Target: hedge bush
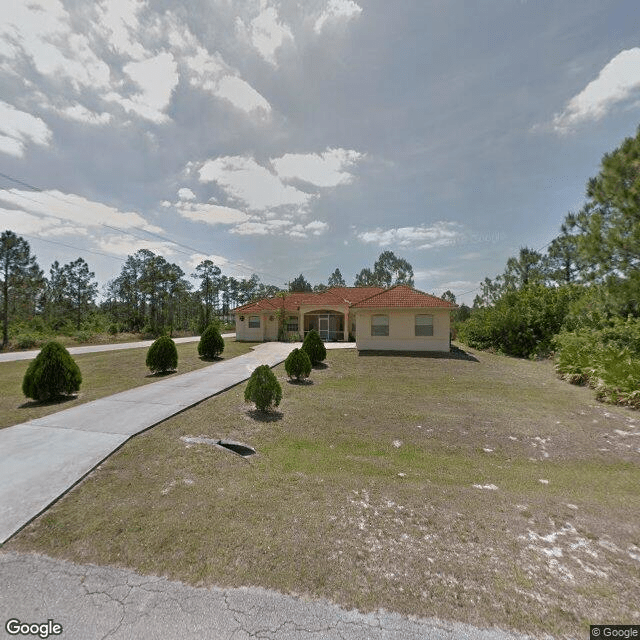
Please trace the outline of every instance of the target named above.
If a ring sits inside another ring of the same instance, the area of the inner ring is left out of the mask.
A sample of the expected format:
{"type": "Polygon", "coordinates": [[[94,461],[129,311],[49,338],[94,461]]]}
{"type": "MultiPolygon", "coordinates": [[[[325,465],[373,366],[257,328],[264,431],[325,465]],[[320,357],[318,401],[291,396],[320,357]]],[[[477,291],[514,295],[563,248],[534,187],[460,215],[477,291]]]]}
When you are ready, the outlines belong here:
{"type": "Polygon", "coordinates": [[[80,369],[67,350],[58,342],[52,341],[45,344],[38,355],[29,365],[23,379],[22,389],[25,396],[40,401],[47,400],[58,396],[73,394],[79,390],[82,380],[80,369]]]}
{"type": "Polygon", "coordinates": [[[314,366],[326,359],[326,349],[322,340],[319,334],[316,330],[311,330],[306,336],[303,342],[302,349],[306,352],[310,359],[313,366],[314,366]]]}
{"type": "Polygon", "coordinates": [[[244,398],[246,402],[254,402],[258,410],[263,411],[267,411],[278,406],[282,398],[282,388],[275,375],[268,365],[261,365],[254,370],[247,384],[244,394],[244,398]]]}
{"type": "Polygon", "coordinates": [[[225,344],[217,325],[212,325],[208,326],[201,336],[201,338],[198,344],[198,354],[203,357],[210,359],[218,357],[224,350],[225,344]]]}
{"type": "Polygon", "coordinates": [[[295,377],[299,382],[302,378],[307,378],[310,374],[312,365],[309,357],[305,351],[298,348],[294,348],[285,360],[285,370],[290,379],[295,377]]]}
{"type": "Polygon", "coordinates": [[[587,384],[595,389],[597,398],[603,401],[640,408],[640,319],[630,317],[626,319],[616,318],[610,319],[607,325],[600,328],[581,327],[573,331],[565,331],[556,336],[556,371],[566,380],[575,384],[587,384]]]}
{"type": "Polygon", "coordinates": [[[158,372],[162,372],[173,371],[177,369],[178,355],[175,343],[169,336],[161,336],[155,340],[149,348],[146,359],[146,365],[153,373],[158,372]]]}
{"type": "Polygon", "coordinates": [[[571,299],[576,295],[570,287],[551,288],[540,285],[531,285],[522,289],[507,292],[493,306],[474,310],[470,318],[458,326],[458,338],[471,347],[481,349],[492,349],[517,357],[527,357],[547,354],[552,350],[554,336],[560,331],[567,315],[571,299]]]}

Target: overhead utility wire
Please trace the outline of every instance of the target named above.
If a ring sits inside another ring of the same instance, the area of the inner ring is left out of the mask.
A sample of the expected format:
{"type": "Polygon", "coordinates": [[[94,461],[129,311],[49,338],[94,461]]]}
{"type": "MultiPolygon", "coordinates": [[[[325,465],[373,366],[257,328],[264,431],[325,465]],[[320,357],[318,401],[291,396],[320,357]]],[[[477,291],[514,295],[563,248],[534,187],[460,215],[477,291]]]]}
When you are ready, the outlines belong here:
{"type": "MultiPolygon", "coordinates": [[[[206,256],[207,252],[176,241],[156,233],[137,227],[132,228],[158,238],[169,243],[189,250],[206,256]]],[[[250,266],[232,261],[225,258],[226,263],[236,267],[240,270],[246,272],[248,271],[286,282],[286,279],[276,275],[254,269],[250,266]]],[[[4,173],[0,172],[0,176],[10,181],[25,187],[35,192],[45,193],[45,189],[41,188],[20,180],[4,173]]],[[[97,223],[102,226],[119,232],[141,240],[146,240],[129,231],[103,223],[97,223]]],[[[48,192],[49,197],[56,199],[68,205],[79,207],[79,203],[75,203],[48,192]]],[[[38,204],[38,201],[32,199],[22,194],[13,194],[38,204]]],[[[70,245],[62,245],[81,250],[86,250],[70,245]]],[[[86,251],[92,253],[98,253],[98,255],[109,255],[87,250],[86,251]]],[[[190,255],[180,250],[179,253],[186,255],[190,255]]],[[[37,238],[43,240],[43,238],[39,237],[37,238]]]]}

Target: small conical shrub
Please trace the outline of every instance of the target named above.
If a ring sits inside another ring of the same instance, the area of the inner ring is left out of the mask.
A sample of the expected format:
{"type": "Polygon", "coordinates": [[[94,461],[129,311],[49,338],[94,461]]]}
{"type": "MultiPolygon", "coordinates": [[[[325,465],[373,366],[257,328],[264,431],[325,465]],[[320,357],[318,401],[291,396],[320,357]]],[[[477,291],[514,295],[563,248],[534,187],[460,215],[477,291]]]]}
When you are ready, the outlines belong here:
{"type": "Polygon", "coordinates": [[[146,365],[153,373],[160,372],[174,371],[177,367],[178,355],[175,343],[169,336],[161,336],[153,342],[147,353],[146,361],[146,365]]]}
{"type": "Polygon", "coordinates": [[[314,366],[326,359],[326,349],[320,336],[316,330],[311,330],[306,336],[303,342],[302,349],[306,352],[314,366]]]}
{"type": "Polygon", "coordinates": [[[218,357],[224,350],[225,344],[218,328],[216,325],[209,325],[205,331],[204,331],[198,344],[198,354],[203,357],[210,359],[218,357]]]}
{"type": "Polygon", "coordinates": [[[249,380],[245,389],[244,396],[245,402],[254,402],[258,410],[263,411],[267,411],[273,407],[277,407],[282,399],[282,388],[275,375],[268,365],[261,365],[254,370],[249,380]]]}
{"type": "Polygon", "coordinates": [[[286,359],[284,364],[287,375],[291,378],[295,377],[298,380],[308,377],[311,371],[311,360],[305,351],[295,347],[286,359]]]}
{"type": "Polygon", "coordinates": [[[26,397],[41,401],[62,395],[73,394],[79,390],[82,380],[80,369],[67,350],[57,342],[53,341],[45,344],[39,354],[29,365],[23,379],[22,390],[26,397]]]}

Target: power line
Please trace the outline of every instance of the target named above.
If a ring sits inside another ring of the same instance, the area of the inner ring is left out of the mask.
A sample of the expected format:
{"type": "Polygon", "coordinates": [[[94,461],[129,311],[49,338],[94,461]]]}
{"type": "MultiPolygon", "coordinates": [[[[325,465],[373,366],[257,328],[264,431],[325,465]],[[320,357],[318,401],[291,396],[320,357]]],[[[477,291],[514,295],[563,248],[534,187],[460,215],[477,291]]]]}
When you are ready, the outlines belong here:
{"type": "MultiPolygon", "coordinates": [[[[58,196],[42,188],[26,182],[4,173],[0,172],[0,176],[14,183],[36,192],[42,193],[46,192],[48,196],[69,205],[80,207],[79,203],[73,202],[69,200],[58,196]]],[[[153,236],[178,247],[181,247],[195,253],[207,255],[208,252],[176,241],[165,236],[137,227],[132,227],[138,231],[153,236]]],[[[286,279],[276,275],[254,269],[249,265],[245,265],[225,258],[225,263],[237,268],[242,272],[248,272],[255,273],[282,281],[286,283],[286,279]]],[[[130,231],[104,223],[97,223],[102,226],[143,241],[147,239],[134,234],[130,231]]],[[[77,247],[58,242],[51,241],[52,243],[80,250],[85,250],[90,253],[112,257],[106,254],[77,247]]],[[[35,203],[40,204],[38,201],[28,197],[23,194],[13,192],[13,195],[35,203]]],[[[54,214],[53,217],[63,220],[59,215],[54,214]]],[[[183,251],[177,251],[185,255],[190,255],[183,251]]],[[[38,239],[45,240],[39,236],[38,239]]],[[[120,258],[116,259],[124,261],[120,258]]]]}

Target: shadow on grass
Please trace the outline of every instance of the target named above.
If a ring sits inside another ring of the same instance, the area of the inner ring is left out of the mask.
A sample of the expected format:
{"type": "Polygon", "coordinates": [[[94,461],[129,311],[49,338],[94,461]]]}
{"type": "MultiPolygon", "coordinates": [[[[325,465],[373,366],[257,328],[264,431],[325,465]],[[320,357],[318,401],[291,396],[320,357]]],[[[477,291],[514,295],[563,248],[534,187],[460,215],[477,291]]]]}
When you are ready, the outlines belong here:
{"type": "Polygon", "coordinates": [[[77,393],[72,395],[62,395],[46,400],[42,401],[34,400],[29,400],[18,406],[19,409],[26,409],[36,407],[42,407],[53,406],[61,404],[74,400],[78,398],[77,393]]]}
{"type": "Polygon", "coordinates": [[[257,409],[253,409],[246,412],[249,417],[257,421],[267,423],[279,421],[283,418],[283,413],[279,411],[262,411],[257,409]]]}
{"type": "Polygon", "coordinates": [[[290,384],[297,386],[309,386],[314,384],[313,380],[307,379],[300,379],[300,380],[293,378],[292,380],[291,378],[286,381],[290,384]]]}
{"type": "Polygon", "coordinates": [[[169,371],[164,371],[152,373],[147,374],[145,377],[148,378],[160,378],[168,376],[177,373],[177,370],[173,370],[169,371]]]}
{"type": "Polygon", "coordinates": [[[323,370],[328,368],[328,366],[326,363],[322,362],[312,366],[313,369],[323,370]]]}
{"type": "Polygon", "coordinates": [[[222,356],[209,357],[203,356],[199,356],[199,359],[204,362],[208,362],[215,363],[224,360],[224,357],[222,356]]]}
{"type": "Polygon", "coordinates": [[[473,362],[480,362],[476,357],[455,346],[451,346],[451,350],[448,352],[424,351],[407,351],[385,350],[358,350],[358,356],[383,356],[404,357],[415,358],[438,359],[448,359],[463,360],[473,362]]]}

